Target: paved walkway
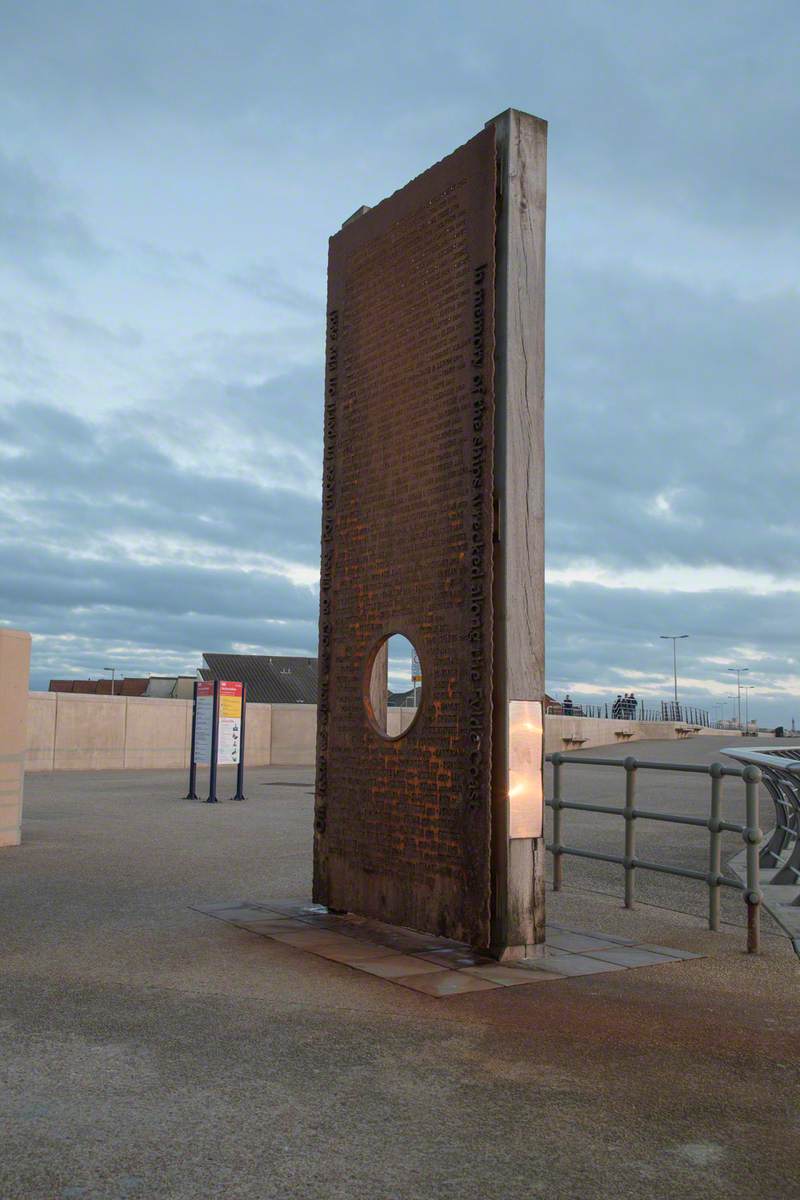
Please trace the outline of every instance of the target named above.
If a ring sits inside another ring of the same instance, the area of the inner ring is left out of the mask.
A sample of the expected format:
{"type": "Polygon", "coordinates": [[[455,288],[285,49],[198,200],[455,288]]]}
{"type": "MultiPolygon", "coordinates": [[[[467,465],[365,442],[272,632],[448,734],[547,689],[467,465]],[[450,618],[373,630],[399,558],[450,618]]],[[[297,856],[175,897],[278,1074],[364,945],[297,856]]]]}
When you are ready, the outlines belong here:
{"type": "MultiPolygon", "coordinates": [[[[568,862],[565,892],[547,898],[554,923],[701,953],[707,958],[449,997],[445,1002],[199,914],[189,905],[240,899],[305,898],[310,891],[311,773],[291,767],[251,772],[248,803],[207,806],[184,801],[185,779],[173,772],[38,775],[28,779],[23,847],[0,854],[3,1082],[0,1091],[0,1196],[5,1200],[212,1200],[340,1200],[425,1200],[446,1195],[472,1200],[743,1197],[776,1199],[800,1194],[798,1167],[798,964],[787,940],[765,924],[765,955],[748,959],[739,924],[713,936],[702,927],[706,900],[701,886],[641,877],[641,905],[632,913],[620,908],[621,882],[615,870],[568,862]]],[[[636,745],[638,757],[697,754],[699,743],[636,745]]],[[[646,797],[684,810],[702,797],[663,793],[646,797]]],[[[575,787],[612,795],[598,775],[575,787]]],[[[663,826],[665,843],[653,842],[653,854],[671,852],[672,827],[663,826]]],[[[683,831],[681,850],[701,855],[692,831],[683,831]]],[[[742,918],[735,904],[724,913],[732,923],[742,918]]]]}

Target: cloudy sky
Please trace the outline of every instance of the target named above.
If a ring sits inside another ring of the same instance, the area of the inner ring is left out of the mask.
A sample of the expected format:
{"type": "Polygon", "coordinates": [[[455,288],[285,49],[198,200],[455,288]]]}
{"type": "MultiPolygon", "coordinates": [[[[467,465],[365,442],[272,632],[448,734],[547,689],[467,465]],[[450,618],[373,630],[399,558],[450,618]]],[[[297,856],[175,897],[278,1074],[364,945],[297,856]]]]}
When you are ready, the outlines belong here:
{"type": "Polygon", "coordinates": [[[765,722],[800,720],[800,525],[797,504],[800,379],[800,138],[800,10],[795,0],[436,2],[321,3],[213,0],[1,0],[0,13],[0,620],[34,633],[33,687],[46,687],[50,676],[95,675],[108,663],[134,674],[195,668],[204,649],[315,653],[326,238],[361,203],[373,204],[479,130],[487,119],[512,104],[550,121],[547,331],[549,689],[590,700],[631,689],[650,700],[670,695],[671,652],[661,633],[689,633],[681,649],[682,694],[688,702],[731,706],[731,664],[750,668],[751,710],[765,722]]]}

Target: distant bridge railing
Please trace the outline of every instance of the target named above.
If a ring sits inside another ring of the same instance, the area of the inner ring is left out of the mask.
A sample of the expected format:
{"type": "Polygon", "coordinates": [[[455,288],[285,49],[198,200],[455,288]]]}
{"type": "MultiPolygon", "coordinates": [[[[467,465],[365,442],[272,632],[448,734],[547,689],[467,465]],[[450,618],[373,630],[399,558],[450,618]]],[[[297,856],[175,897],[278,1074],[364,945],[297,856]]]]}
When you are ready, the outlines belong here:
{"type": "Polygon", "coordinates": [[[709,712],[701,708],[663,701],[659,707],[646,707],[643,701],[630,705],[613,701],[596,704],[574,703],[555,703],[547,706],[546,711],[547,715],[586,717],[607,719],[681,723],[698,727],[710,727],[712,723],[709,712]]]}
{"type": "Polygon", "coordinates": [[[759,786],[763,772],[752,762],[740,769],[715,763],[710,766],[643,761],[630,756],[622,760],[556,752],[545,757],[553,766],[553,794],[546,803],[553,811],[553,838],[546,848],[553,854],[553,890],[560,891],[563,880],[563,857],[568,855],[621,865],[624,869],[624,903],[627,908],[634,907],[636,870],[647,870],[697,880],[706,884],[709,890],[709,929],[718,932],[720,925],[720,889],[724,886],[743,891],[747,909],[747,948],[749,953],[758,953],[760,941],[760,848],[763,836],[759,827],[759,786]],[[637,774],[641,770],[668,771],[708,775],[711,780],[709,817],[705,818],[668,814],[636,807],[637,774]],[[640,858],[636,854],[636,820],[650,820],[709,829],[709,864],[706,872],[640,858]],[[625,803],[623,808],[564,800],[562,792],[562,768],[567,764],[625,769],[625,803]],[[623,855],[606,854],[563,844],[562,813],[567,810],[621,816],[625,820],[623,855]],[[722,832],[740,833],[746,847],[746,876],[744,881],[722,872],[722,832]],[[746,806],[746,824],[722,820],[723,780],[727,775],[744,781],[746,806]]]}

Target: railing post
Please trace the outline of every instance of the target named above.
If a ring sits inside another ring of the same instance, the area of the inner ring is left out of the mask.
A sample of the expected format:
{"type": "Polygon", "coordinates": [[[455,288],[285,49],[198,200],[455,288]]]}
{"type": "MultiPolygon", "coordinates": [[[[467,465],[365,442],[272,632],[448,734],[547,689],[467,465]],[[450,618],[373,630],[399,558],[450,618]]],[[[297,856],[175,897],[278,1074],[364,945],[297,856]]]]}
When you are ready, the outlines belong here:
{"type": "Polygon", "coordinates": [[[553,891],[561,891],[563,876],[563,856],[561,850],[561,829],[562,825],[561,794],[561,755],[557,753],[552,756],[553,775],[553,891]]]}
{"type": "Polygon", "coordinates": [[[709,897],[709,929],[718,933],[720,926],[720,882],[722,859],[722,839],[721,832],[723,769],[721,763],[713,763],[710,769],[711,781],[711,808],[708,826],[710,832],[709,849],[709,871],[708,875],[709,897]]]}
{"type": "Polygon", "coordinates": [[[761,781],[761,772],[755,765],[747,765],[744,770],[743,775],[746,791],[746,827],[743,834],[746,846],[746,896],[748,925],[747,942],[748,953],[758,953],[760,948],[760,907],[761,903],[759,849],[763,834],[759,827],[759,785],[761,781]]]}
{"type": "Polygon", "coordinates": [[[637,763],[635,758],[629,757],[624,760],[626,775],[626,794],[624,814],[625,822],[625,842],[624,857],[625,879],[625,907],[629,909],[634,908],[635,876],[634,878],[636,849],[635,826],[635,796],[637,763]]]}

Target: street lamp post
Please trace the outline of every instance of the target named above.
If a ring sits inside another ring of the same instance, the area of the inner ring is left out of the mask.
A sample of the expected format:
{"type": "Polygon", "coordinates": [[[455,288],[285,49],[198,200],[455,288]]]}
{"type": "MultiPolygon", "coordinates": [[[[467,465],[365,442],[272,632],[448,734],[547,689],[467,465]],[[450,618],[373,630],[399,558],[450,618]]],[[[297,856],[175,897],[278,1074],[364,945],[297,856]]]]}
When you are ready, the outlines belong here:
{"type": "Polygon", "coordinates": [[[731,711],[731,728],[734,718],[734,713],[735,703],[737,699],[736,695],[730,694],[726,697],[726,706],[728,701],[730,701],[732,706],[731,711]]]}
{"type": "Polygon", "coordinates": [[[745,685],[742,689],[745,694],[745,728],[749,733],[749,691],[754,690],[755,685],[745,685]]]}
{"type": "Polygon", "coordinates": [[[114,696],[115,692],[115,675],[116,669],[113,665],[109,667],[104,667],[102,670],[105,672],[111,672],[111,695],[114,696]]]}
{"type": "Polygon", "coordinates": [[[682,635],[659,635],[662,640],[673,640],[673,655],[674,677],[674,699],[676,712],[675,717],[679,719],[677,714],[678,706],[677,660],[676,646],[677,640],[687,639],[689,635],[684,634],[682,635]]]}
{"type": "Polygon", "coordinates": [[[737,718],[739,730],[741,728],[741,674],[748,672],[749,668],[740,668],[728,668],[728,671],[737,674],[737,718]]]}

